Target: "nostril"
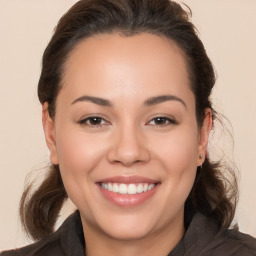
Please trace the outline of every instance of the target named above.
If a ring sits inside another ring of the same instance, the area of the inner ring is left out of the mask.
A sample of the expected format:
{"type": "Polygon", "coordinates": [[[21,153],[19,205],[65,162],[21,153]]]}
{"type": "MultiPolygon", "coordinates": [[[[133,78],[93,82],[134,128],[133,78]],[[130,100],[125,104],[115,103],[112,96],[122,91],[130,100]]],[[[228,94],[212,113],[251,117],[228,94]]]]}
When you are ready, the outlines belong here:
{"type": "Polygon", "coordinates": [[[109,151],[107,156],[108,160],[112,163],[117,163],[122,164],[125,166],[131,166],[135,164],[144,163],[149,161],[150,157],[150,155],[147,149],[142,147],[136,148],[130,148],[126,147],[122,148],[119,146],[116,148],[114,148],[109,151]]]}

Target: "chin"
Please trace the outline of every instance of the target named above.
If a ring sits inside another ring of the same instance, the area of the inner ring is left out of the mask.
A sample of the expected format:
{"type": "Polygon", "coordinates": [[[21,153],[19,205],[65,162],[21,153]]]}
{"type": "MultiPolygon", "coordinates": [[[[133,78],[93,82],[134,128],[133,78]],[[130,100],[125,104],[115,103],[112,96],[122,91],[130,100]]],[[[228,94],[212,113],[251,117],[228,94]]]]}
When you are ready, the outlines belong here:
{"type": "Polygon", "coordinates": [[[118,240],[129,241],[138,240],[146,237],[151,233],[151,229],[150,228],[146,228],[141,225],[133,226],[121,225],[117,227],[116,227],[106,230],[105,231],[106,234],[113,239],[118,240]]]}
{"type": "Polygon", "coordinates": [[[98,223],[98,226],[102,229],[104,233],[113,239],[118,240],[138,240],[146,237],[151,234],[153,230],[157,229],[156,225],[154,225],[154,221],[152,221],[152,216],[151,218],[144,215],[142,216],[141,217],[139,213],[125,216],[116,216],[108,219],[105,215],[104,222],[98,223]]]}

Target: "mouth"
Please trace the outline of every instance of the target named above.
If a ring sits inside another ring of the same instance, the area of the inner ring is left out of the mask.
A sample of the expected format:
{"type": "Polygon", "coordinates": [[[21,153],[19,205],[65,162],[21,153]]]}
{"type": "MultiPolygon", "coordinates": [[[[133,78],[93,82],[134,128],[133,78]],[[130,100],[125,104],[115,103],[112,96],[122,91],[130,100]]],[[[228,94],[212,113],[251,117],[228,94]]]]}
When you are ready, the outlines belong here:
{"type": "Polygon", "coordinates": [[[131,207],[139,205],[152,198],[161,183],[158,181],[149,179],[142,177],[136,176],[128,177],[121,176],[117,177],[114,177],[102,180],[96,183],[99,187],[102,194],[104,198],[118,206],[123,207],[131,207]]]}
{"type": "Polygon", "coordinates": [[[140,183],[139,184],[133,183],[129,184],[119,183],[105,183],[101,182],[103,183],[99,183],[102,188],[114,193],[117,193],[125,195],[130,194],[128,195],[133,195],[143,193],[151,190],[158,184],[140,183]]]}

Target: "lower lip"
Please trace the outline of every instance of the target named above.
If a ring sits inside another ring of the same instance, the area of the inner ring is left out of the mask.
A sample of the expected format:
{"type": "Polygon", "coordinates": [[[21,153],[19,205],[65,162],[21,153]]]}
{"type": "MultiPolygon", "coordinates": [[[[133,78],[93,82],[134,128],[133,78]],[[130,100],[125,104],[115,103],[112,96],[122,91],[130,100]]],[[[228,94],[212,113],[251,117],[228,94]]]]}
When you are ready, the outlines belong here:
{"type": "Polygon", "coordinates": [[[148,191],[136,194],[131,195],[129,194],[123,194],[115,193],[103,188],[99,185],[100,190],[104,197],[109,201],[113,203],[118,206],[123,207],[134,207],[142,204],[146,201],[150,199],[154,194],[159,186],[159,184],[157,184],[154,188],[148,191]]]}

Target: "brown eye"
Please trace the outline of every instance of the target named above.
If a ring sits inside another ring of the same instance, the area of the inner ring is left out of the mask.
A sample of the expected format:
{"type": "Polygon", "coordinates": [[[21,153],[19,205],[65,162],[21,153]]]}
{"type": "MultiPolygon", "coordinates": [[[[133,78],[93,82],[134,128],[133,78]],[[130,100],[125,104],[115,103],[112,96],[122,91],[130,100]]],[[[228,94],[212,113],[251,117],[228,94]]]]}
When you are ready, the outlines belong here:
{"type": "Polygon", "coordinates": [[[153,118],[148,124],[150,125],[163,126],[164,126],[172,124],[176,124],[176,121],[170,118],[164,117],[155,117],[157,118],[153,118]]]}
{"type": "Polygon", "coordinates": [[[97,116],[93,117],[89,117],[80,121],[79,120],[79,124],[90,126],[99,126],[103,125],[108,124],[107,121],[100,117],[96,117],[97,116]]]}
{"type": "Polygon", "coordinates": [[[167,118],[159,117],[158,117],[154,119],[155,124],[158,125],[163,125],[167,123],[168,123],[168,122],[167,118]]]}
{"type": "Polygon", "coordinates": [[[88,121],[90,125],[100,125],[103,119],[98,117],[91,117],[93,118],[89,118],[88,121]]]}

